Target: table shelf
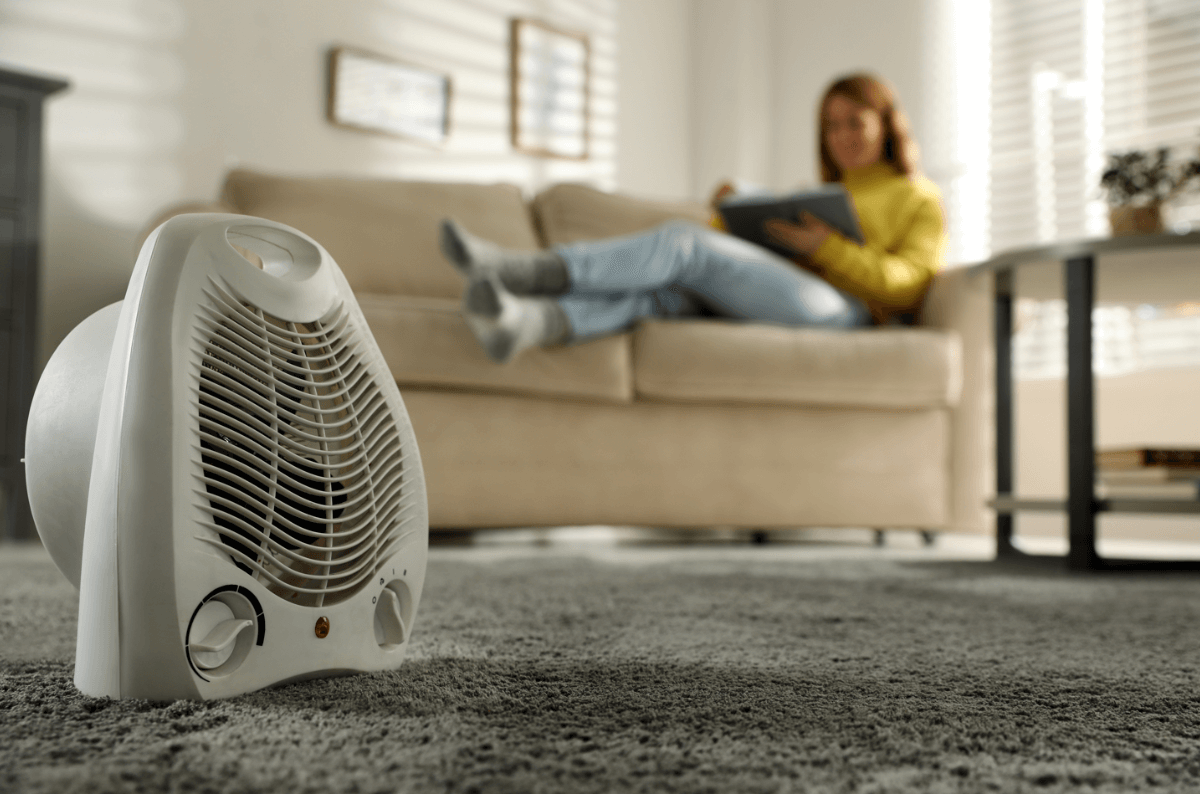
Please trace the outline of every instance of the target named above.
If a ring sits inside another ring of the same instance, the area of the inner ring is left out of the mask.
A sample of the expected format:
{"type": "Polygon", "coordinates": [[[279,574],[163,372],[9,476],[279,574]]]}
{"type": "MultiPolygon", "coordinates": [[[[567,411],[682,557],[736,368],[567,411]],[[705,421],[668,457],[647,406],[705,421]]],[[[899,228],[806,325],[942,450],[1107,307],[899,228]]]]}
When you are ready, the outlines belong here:
{"type": "MultiPolygon", "coordinates": [[[[1122,497],[1120,498],[1095,498],[1093,510],[1097,513],[1187,514],[1200,514],[1200,500],[1164,499],[1153,499],[1122,497]]],[[[1027,498],[1004,496],[989,500],[987,504],[998,512],[1010,514],[1022,511],[1047,512],[1066,512],[1069,504],[1065,498],[1027,498]]]]}

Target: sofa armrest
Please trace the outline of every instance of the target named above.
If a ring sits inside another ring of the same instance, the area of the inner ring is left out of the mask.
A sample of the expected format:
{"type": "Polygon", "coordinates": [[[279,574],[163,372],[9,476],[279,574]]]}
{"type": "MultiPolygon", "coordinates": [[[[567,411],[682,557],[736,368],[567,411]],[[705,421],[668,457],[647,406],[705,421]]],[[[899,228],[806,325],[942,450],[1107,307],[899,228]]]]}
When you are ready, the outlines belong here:
{"type": "Polygon", "coordinates": [[[992,280],[989,275],[970,272],[968,268],[953,268],[940,272],[932,284],[923,306],[920,318],[920,325],[954,331],[962,341],[962,390],[959,402],[952,410],[951,419],[952,444],[950,461],[952,489],[951,528],[957,531],[988,533],[994,532],[994,516],[984,502],[994,494],[995,476],[994,422],[995,418],[992,280]]]}

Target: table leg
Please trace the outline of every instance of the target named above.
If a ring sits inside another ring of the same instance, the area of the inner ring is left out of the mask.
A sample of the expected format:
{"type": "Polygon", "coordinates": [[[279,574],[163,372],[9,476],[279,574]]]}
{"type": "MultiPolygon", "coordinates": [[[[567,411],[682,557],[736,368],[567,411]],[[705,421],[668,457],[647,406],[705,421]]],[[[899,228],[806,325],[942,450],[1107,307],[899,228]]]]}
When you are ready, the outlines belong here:
{"type": "MultiPolygon", "coordinates": [[[[1012,496],[1014,481],[1014,421],[1013,398],[1012,335],[1013,271],[1005,268],[994,273],[995,426],[996,495],[1000,498],[1012,496]]],[[[1013,544],[1014,513],[1000,509],[996,515],[996,555],[998,559],[1010,558],[1020,553],[1013,544]]]]}
{"type": "Polygon", "coordinates": [[[1095,544],[1096,513],[1094,491],[1095,466],[1094,399],[1094,381],[1092,347],[1092,311],[1094,304],[1094,257],[1086,255],[1066,260],[1065,266],[1065,285],[1067,309],[1067,437],[1068,459],[1068,567],[1073,570],[1094,570],[1099,564],[1095,544]]]}

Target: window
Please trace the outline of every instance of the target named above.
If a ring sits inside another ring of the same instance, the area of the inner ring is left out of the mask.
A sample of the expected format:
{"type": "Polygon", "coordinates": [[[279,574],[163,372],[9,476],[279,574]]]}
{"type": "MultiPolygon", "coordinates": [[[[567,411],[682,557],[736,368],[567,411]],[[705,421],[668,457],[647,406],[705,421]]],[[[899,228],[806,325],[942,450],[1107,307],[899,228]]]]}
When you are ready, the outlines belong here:
{"type": "MultiPolygon", "coordinates": [[[[991,83],[990,242],[993,250],[1041,242],[1107,234],[1107,207],[1097,186],[1109,152],[1168,145],[1178,150],[1194,149],[1200,140],[1200,4],[1193,0],[992,0],[991,39],[991,83]]],[[[1200,221],[1200,201],[1174,207],[1172,222],[1181,226],[1200,221]]]]}
{"type": "MultiPolygon", "coordinates": [[[[1099,377],[1119,376],[1143,370],[1177,367],[1194,367],[1200,365],[1200,303],[1189,302],[1168,306],[1144,304],[1133,306],[1117,305],[1097,307],[1093,313],[1093,371],[1099,377]]],[[[1013,340],[1014,376],[1020,380],[1061,379],[1066,377],[1066,306],[1063,300],[1042,301],[1025,299],[1017,301],[1014,314],[1015,333],[1013,340]]]]}
{"type": "MultiPolygon", "coordinates": [[[[1004,249],[1108,233],[1108,209],[1098,185],[1109,152],[1169,146],[1179,155],[1192,156],[1200,142],[1200,3],[1195,0],[949,0],[957,30],[971,32],[978,46],[958,46],[953,61],[962,72],[986,77],[987,115],[974,112],[975,122],[963,122],[955,133],[961,150],[970,135],[986,137],[987,145],[974,144],[982,156],[958,162],[952,172],[930,174],[947,188],[952,254],[970,262],[1004,249]],[[973,194],[963,201],[963,184],[975,185],[973,194]]],[[[1102,376],[1161,366],[1200,366],[1200,317],[1191,303],[1177,306],[1102,306],[1095,310],[1095,371],[1102,376]]],[[[1061,301],[1019,302],[1014,354],[1017,378],[1061,377],[1065,310],[1061,301]]],[[[1167,209],[1167,223],[1180,230],[1200,227],[1200,195],[1180,199],[1167,209]]]]}

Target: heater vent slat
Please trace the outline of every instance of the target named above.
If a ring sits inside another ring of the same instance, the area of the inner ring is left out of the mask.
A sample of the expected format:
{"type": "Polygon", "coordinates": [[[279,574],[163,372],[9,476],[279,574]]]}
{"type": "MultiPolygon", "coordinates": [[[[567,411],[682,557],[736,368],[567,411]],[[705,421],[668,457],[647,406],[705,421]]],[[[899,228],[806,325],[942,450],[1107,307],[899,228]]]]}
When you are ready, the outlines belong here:
{"type": "MultiPolygon", "coordinates": [[[[214,459],[200,464],[209,484],[219,477],[237,477],[239,486],[243,485],[248,488],[260,488],[264,493],[274,486],[272,481],[259,470],[243,468],[238,458],[225,455],[216,449],[211,448],[206,450],[203,457],[214,459]]],[[[328,491],[310,485],[290,477],[281,469],[279,475],[281,481],[296,493],[309,497],[312,504],[321,504],[312,498],[323,499],[328,491]]],[[[381,474],[381,480],[388,475],[381,474]]],[[[347,504],[352,504],[348,498],[347,504]]],[[[358,472],[364,471],[359,467],[358,472]]]]}
{"type": "Polygon", "coordinates": [[[303,543],[291,537],[286,544],[261,531],[255,523],[223,510],[224,507],[228,507],[228,501],[214,500],[212,507],[205,512],[217,518],[230,519],[229,523],[237,525],[233,529],[211,524],[220,533],[241,541],[248,533],[261,543],[270,546],[273,553],[291,558],[298,563],[307,564],[312,559],[306,555],[307,551],[316,550],[323,554],[330,551],[340,553],[359,549],[360,544],[351,543],[341,547],[326,547],[303,543]]]}
{"type": "MultiPolygon", "coordinates": [[[[282,347],[268,338],[264,339],[262,335],[255,337],[240,327],[229,324],[222,326],[218,321],[203,317],[199,325],[200,333],[211,333],[220,326],[223,341],[243,351],[257,360],[264,361],[273,353],[283,356],[292,355],[296,349],[308,355],[313,355],[315,360],[325,367],[327,362],[347,359],[351,355],[358,355],[358,349],[350,350],[345,343],[336,348],[319,348],[314,345],[305,345],[297,344],[290,347],[282,347]]],[[[304,376],[304,369],[292,365],[286,357],[281,357],[283,373],[293,372],[304,376]]]]}
{"type": "Polygon", "coordinates": [[[340,602],[361,591],[408,533],[404,528],[413,499],[407,480],[406,452],[385,395],[362,357],[361,331],[340,303],[319,320],[299,324],[276,317],[238,296],[229,285],[213,280],[205,291],[207,303],[197,317],[193,339],[196,349],[195,404],[197,498],[210,534],[200,538],[222,550],[236,566],[288,602],[315,607],[340,602]]]}
{"type": "MultiPolygon", "coordinates": [[[[267,392],[262,387],[255,389],[242,383],[238,373],[230,372],[228,368],[220,366],[220,362],[213,362],[212,373],[213,380],[235,390],[242,390],[258,402],[290,402],[304,405],[312,402],[312,395],[306,391],[316,373],[310,373],[310,379],[301,383],[300,387],[290,384],[287,378],[279,377],[274,378],[271,389],[267,392]]],[[[368,380],[366,373],[355,373],[353,377],[344,378],[342,387],[321,396],[321,402],[334,405],[344,398],[356,398],[367,386],[363,381],[368,380]]],[[[324,406],[313,406],[310,410],[322,408],[324,406]]],[[[269,375],[265,374],[261,377],[265,381],[269,375]]]]}
{"type": "MultiPolygon", "coordinates": [[[[281,476],[294,475],[293,479],[302,478],[307,485],[325,491],[324,482],[339,482],[344,478],[357,477],[370,461],[373,469],[375,460],[371,455],[372,450],[364,448],[343,460],[343,468],[336,477],[330,476],[310,475],[304,458],[297,462],[292,462],[295,456],[282,454],[288,451],[283,447],[273,448],[260,444],[254,440],[222,426],[217,428],[219,435],[213,435],[209,440],[209,445],[203,449],[204,454],[211,454],[213,449],[230,451],[235,459],[231,465],[238,465],[243,458],[238,453],[248,449],[258,457],[270,459],[277,466],[281,476]],[[225,436],[227,431],[233,438],[225,436]]],[[[200,422],[202,430],[211,429],[205,421],[200,422]]]]}
{"type": "MultiPolygon", "coordinates": [[[[340,338],[344,333],[344,326],[348,321],[348,316],[342,311],[340,306],[334,306],[327,315],[319,320],[315,328],[299,328],[285,334],[269,327],[263,329],[269,338],[273,338],[283,344],[291,344],[292,340],[325,340],[329,333],[340,338]]],[[[223,316],[240,323],[245,327],[252,330],[258,329],[260,325],[261,315],[258,309],[243,301],[227,285],[216,279],[210,279],[214,297],[223,304],[219,310],[223,316]]],[[[314,347],[324,346],[318,342],[314,347]]]]}
{"type": "MultiPolygon", "coordinates": [[[[345,461],[346,465],[336,477],[307,477],[304,483],[288,474],[300,471],[278,455],[273,458],[278,467],[279,477],[287,480],[300,491],[313,493],[319,495],[327,492],[324,488],[312,486],[312,482],[340,482],[342,478],[352,479],[361,476],[367,469],[367,450],[360,450],[356,456],[345,461]]],[[[202,449],[198,446],[193,449],[204,458],[213,458],[217,462],[205,461],[200,465],[217,467],[219,463],[229,467],[239,467],[241,474],[267,486],[273,481],[260,469],[241,467],[241,458],[236,455],[224,455],[221,449],[236,449],[236,445],[231,441],[220,439],[213,439],[210,446],[202,449]]],[[[388,458],[383,458],[375,468],[379,473],[379,479],[388,476],[394,467],[402,465],[409,455],[391,452],[388,458]]],[[[229,470],[221,467],[221,473],[229,470]]]]}
{"type": "MultiPolygon", "coordinates": [[[[275,389],[264,395],[263,391],[249,389],[231,374],[214,367],[210,373],[210,378],[215,387],[221,387],[245,397],[250,403],[241,406],[248,410],[257,408],[269,415],[275,414],[277,403],[303,414],[324,414],[320,423],[323,427],[328,421],[328,415],[341,415],[344,410],[342,403],[348,399],[352,403],[361,399],[362,393],[371,387],[363,383],[350,383],[347,388],[323,395],[320,404],[312,404],[311,395],[283,384],[277,383],[275,389]]],[[[360,413],[366,407],[359,407],[360,413]]]]}
{"type": "MultiPolygon", "coordinates": [[[[220,540],[203,536],[198,539],[222,549],[259,574],[262,580],[268,583],[272,590],[285,588],[295,594],[289,597],[297,600],[325,595],[325,603],[332,603],[349,597],[359,590],[378,572],[376,566],[359,570],[348,582],[324,587],[305,587],[284,582],[278,569],[268,566],[236,549],[223,548],[220,540]],[[342,593],[341,598],[333,598],[330,594],[342,593]]],[[[379,555],[380,559],[386,559],[398,550],[402,542],[414,533],[415,529],[402,530],[410,519],[406,519],[400,524],[395,526],[389,535],[386,546],[381,547],[379,555]]],[[[217,534],[223,537],[226,530],[215,524],[206,524],[217,534]]]]}
{"type": "MultiPolygon", "coordinates": [[[[296,603],[308,604],[315,599],[320,599],[322,604],[329,604],[344,600],[360,590],[372,577],[376,571],[369,569],[361,569],[348,576],[343,573],[335,575],[308,572],[300,583],[292,571],[274,563],[273,559],[262,555],[251,556],[239,549],[245,545],[229,546],[226,542],[230,537],[226,529],[211,523],[208,528],[215,530],[221,540],[204,537],[200,539],[219,547],[238,563],[248,569],[273,592],[296,603]]],[[[312,563],[314,570],[326,567],[319,560],[312,563]]]]}

